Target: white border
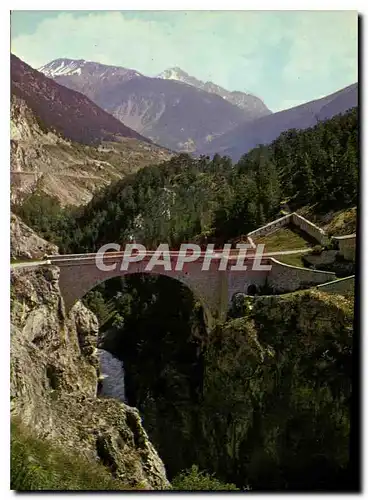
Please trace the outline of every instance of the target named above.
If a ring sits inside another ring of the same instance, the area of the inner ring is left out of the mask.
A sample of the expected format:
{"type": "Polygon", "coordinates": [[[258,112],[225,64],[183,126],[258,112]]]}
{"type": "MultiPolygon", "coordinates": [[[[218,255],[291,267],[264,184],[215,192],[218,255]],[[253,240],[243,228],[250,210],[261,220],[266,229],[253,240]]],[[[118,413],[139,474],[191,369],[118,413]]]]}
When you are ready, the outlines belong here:
{"type": "MultiPolygon", "coordinates": [[[[10,348],[9,333],[9,290],[7,285],[9,278],[9,191],[10,187],[8,166],[10,161],[9,146],[9,115],[10,109],[9,98],[10,92],[9,69],[10,36],[9,19],[9,10],[164,10],[357,10],[364,15],[366,3],[362,0],[353,3],[345,0],[326,1],[320,0],[300,0],[296,2],[281,0],[277,2],[273,0],[249,0],[245,3],[238,0],[228,0],[224,3],[215,0],[207,1],[190,0],[173,2],[168,0],[157,0],[153,3],[149,0],[133,0],[127,1],[107,0],[103,3],[91,0],[87,3],[79,0],[68,0],[50,3],[45,0],[35,0],[31,3],[27,0],[15,0],[11,2],[5,0],[1,7],[0,28],[2,59],[2,73],[0,98],[3,102],[2,111],[1,134],[3,160],[0,171],[1,179],[0,188],[3,192],[0,197],[1,209],[1,233],[3,243],[0,248],[2,253],[0,261],[2,276],[1,303],[2,319],[2,360],[0,364],[1,372],[1,395],[2,411],[0,411],[3,449],[0,455],[1,464],[0,489],[5,498],[13,494],[9,490],[9,449],[8,445],[9,439],[9,354],[10,348]]],[[[364,235],[361,251],[363,261],[367,251],[368,217],[368,209],[363,194],[368,192],[367,175],[363,175],[361,189],[361,210],[362,228],[364,235]]],[[[364,267],[361,272],[362,293],[361,312],[368,310],[367,298],[363,290],[363,285],[368,282],[368,270],[364,267]]],[[[365,320],[362,314],[361,333],[361,340],[365,351],[367,344],[363,338],[366,333],[365,320]]],[[[364,380],[368,380],[368,364],[363,363],[362,356],[362,384],[364,389],[364,380]]],[[[364,477],[368,477],[368,463],[363,461],[362,474],[363,485],[365,485],[364,477]]],[[[48,498],[51,494],[34,494],[34,497],[48,498]]],[[[364,412],[361,416],[367,415],[366,408],[367,398],[364,398],[364,412]]],[[[364,41],[364,54],[367,54],[367,35],[364,41]]],[[[366,146],[366,130],[364,130],[364,140],[362,134],[362,144],[366,146]]],[[[364,452],[367,444],[367,433],[364,433],[364,452]]],[[[364,103],[364,114],[362,109],[362,122],[366,115],[364,103]]],[[[361,78],[365,76],[365,67],[361,74],[361,78]]],[[[325,494],[317,495],[317,497],[324,498],[325,494]]],[[[367,84],[367,77],[362,80],[367,84]]],[[[109,495],[100,494],[104,497],[109,495]]]]}

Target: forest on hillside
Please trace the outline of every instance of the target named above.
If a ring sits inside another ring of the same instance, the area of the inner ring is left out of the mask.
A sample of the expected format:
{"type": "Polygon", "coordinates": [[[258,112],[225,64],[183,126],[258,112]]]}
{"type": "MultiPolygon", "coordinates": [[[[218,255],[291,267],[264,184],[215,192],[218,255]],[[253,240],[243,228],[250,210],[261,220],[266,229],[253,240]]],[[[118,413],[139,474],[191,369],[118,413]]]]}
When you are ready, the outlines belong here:
{"type": "Polygon", "coordinates": [[[315,214],[357,205],[359,169],[358,136],[358,113],[356,109],[303,131],[290,130],[282,134],[270,146],[259,146],[245,155],[234,166],[229,158],[219,156],[194,158],[186,154],[181,154],[162,164],[149,166],[97,192],[89,203],[82,207],[61,209],[56,199],[35,193],[28,197],[20,207],[14,207],[14,211],[41,236],[57,244],[63,253],[77,253],[97,251],[102,244],[113,242],[124,244],[133,239],[153,248],[162,242],[167,242],[173,248],[184,242],[213,242],[222,244],[250,231],[277,216],[280,210],[280,203],[287,204],[291,210],[295,210],[306,205],[313,207],[315,214]]]}

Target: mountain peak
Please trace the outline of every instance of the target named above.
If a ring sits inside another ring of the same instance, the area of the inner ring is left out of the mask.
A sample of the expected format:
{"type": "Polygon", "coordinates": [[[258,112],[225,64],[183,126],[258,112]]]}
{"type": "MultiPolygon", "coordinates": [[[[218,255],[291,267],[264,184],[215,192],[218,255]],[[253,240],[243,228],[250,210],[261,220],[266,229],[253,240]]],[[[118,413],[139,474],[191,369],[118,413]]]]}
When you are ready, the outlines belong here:
{"type": "MultiPolygon", "coordinates": [[[[152,142],[126,126],[95,104],[84,95],[59,84],[41,72],[34,69],[12,54],[11,59],[11,80],[12,94],[23,100],[47,130],[52,130],[69,140],[86,144],[100,143],[102,141],[118,141],[125,137],[134,138],[150,143],[152,142]]],[[[65,59],[58,59],[49,64],[47,71],[54,71],[63,77],[75,74],[76,70],[81,69],[81,65],[91,63],[65,59]]]]}
{"type": "Polygon", "coordinates": [[[45,65],[41,66],[38,71],[44,74],[48,77],[53,78],[56,76],[66,75],[81,74],[82,68],[87,62],[83,59],[76,60],[72,59],[64,58],[58,58],[45,65]]]}
{"type": "Polygon", "coordinates": [[[230,91],[210,81],[204,82],[190,75],[178,67],[173,67],[165,70],[156,77],[157,78],[173,80],[179,81],[195,87],[204,91],[218,95],[232,104],[242,109],[247,111],[248,115],[252,117],[259,117],[268,115],[272,113],[263,102],[263,101],[253,94],[239,91],[230,91]]]}
{"type": "Polygon", "coordinates": [[[117,66],[112,66],[96,62],[80,59],[58,58],[39,68],[38,71],[43,73],[47,77],[52,78],[76,75],[81,76],[92,75],[96,77],[119,76],[127,80],[137,76],[142,76],[142,74],[134,70],[117,66]]]}
{"type": "Polygon", "coordinates": [[[182,81],[187,78],[191,78],[188,73],[187,73],[181,69],[182,68],[176,66],[176,67],[169,68],[165,70],[156,76],[156,78],[167,79],[182,81]]]}

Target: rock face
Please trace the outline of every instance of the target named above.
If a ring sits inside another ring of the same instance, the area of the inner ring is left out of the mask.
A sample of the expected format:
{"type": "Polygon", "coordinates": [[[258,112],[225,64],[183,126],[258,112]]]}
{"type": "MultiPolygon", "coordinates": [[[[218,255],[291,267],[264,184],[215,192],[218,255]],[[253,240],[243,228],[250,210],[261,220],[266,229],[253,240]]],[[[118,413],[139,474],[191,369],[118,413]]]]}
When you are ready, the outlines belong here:
{"type": "Polygon", "coordinates": [[[212,339],[207,355],[208,362],[205,398],[208,410],[203,428],[208,429],[206,450],[220,449],[222,453],[210,459],[210,450],[204,459],[217,464],[217,473],[237,467],[237,481],[246,481],[256,490],[274,490],[304,488],[310,490],[334,488],[339,489],[338,483],[345,472],[349,459],[349,418],[351,390],[354,302],[339,295],[331,296],[312,289],[280,296],[247,297],[239,316],[227,322],[212,339]],[[213,439],[212,427],[218,432],[213,439]]]}
{"type": "Polygon", "coordinates": [[[46,254],[59,254],[57,246],[48,242],[40,237],[17,216],[15,214],[11,214],[11,224],[10,228],[11,242],[11,260],[24,259],[34,259],[41,258],[46,254]]]}
{"type": "Polygon", "coordinates": [[[90,200],[95,190],[136,171],[140,168],[153,163],[159,163],[170,158],[172,154],[167,150],[151,144],[132,138],[121,138],[120,142],[107,142],[95,147],[70,142],[59,136],[41,122],[38,115],[28,105],[25,100],[12,94],[11,106],[11,202],[16,203],[21,203],[24,197],[36,191],[56,197],[62,205],[78,205],[86,203],[90,200]]]}
{"type": "Polygon", "coordinates": [[[142,413],[146,429],[165,463],[169,476],[174,477],[182,470],[197,464],[200,470],[209,470],[225,480],[234,482],[241,488],[248,485],[254,490],[316,490],[331,487],[339,489],[338,482],[349,461],[349,411],[351,391],[354,302],[339,295],[327,295],[315,289],[282,295],[247,297],[239,297],[226,322],[218,325],[210,334],[195,320],[188,327],[183,311],[192,304],[183,300],[180,319],[176,316],[169,322],[170,315],[165,313],[168,301],[165,295],[158,296],[151,313],[134,331],[135,352],[129,352],[129,327],[115,336],[115,353],[123,359],[127,372],[127,390],[142,413]],[[159,318],[160,329],[155,325],[155,317],[159,318]]]}
{"type": "Polygon", "coordinates": [[[168,486],[164,466],[142,426],[138,411],[112,399],[100,399],[96,397],[99,369],[97,350],[98,323],[96,317],[79,302],[67,318],[58,285],[58,268],[49,266],[31,270],[13,271],[11,278],[11,410],[13,415],[21,418],[24,424],[28,425],[39,438],[52,440],[72,453],[77,450],[88,458],[101,461],[113,474],[129,486],[147,489],[163,489],[168,486]]]}

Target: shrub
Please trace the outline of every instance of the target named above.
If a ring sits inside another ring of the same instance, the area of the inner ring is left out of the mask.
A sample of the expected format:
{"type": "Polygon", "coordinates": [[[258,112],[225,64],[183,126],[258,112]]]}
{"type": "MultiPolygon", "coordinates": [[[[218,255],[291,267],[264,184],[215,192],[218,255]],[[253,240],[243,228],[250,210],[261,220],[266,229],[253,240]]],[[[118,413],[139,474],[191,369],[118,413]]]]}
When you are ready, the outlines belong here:
{"type": "Polygon", "coordinates": [[[70,455],[59,446],[50,441],[44,441],[33,436],[20,422],[12,420],[11,425],[11,489],[18,491],[63,490],[94,490],[98,491],[111,490],[128,490],[133,488],[126,487],[122,481],[113,478],[105,467],[76,453],[70,455]]]}
{"type": "Polygon", "coordinates": [[[234,484],[228,483],[223,483],[210,474],[199,471],[198,466],[194,465],[191,468],[184,471],[174,478],[172,482],[172,487],[174,490],[189,491],[193,490],[214,491],[230,490],[235,491],[241,491],[234,484]]]}

